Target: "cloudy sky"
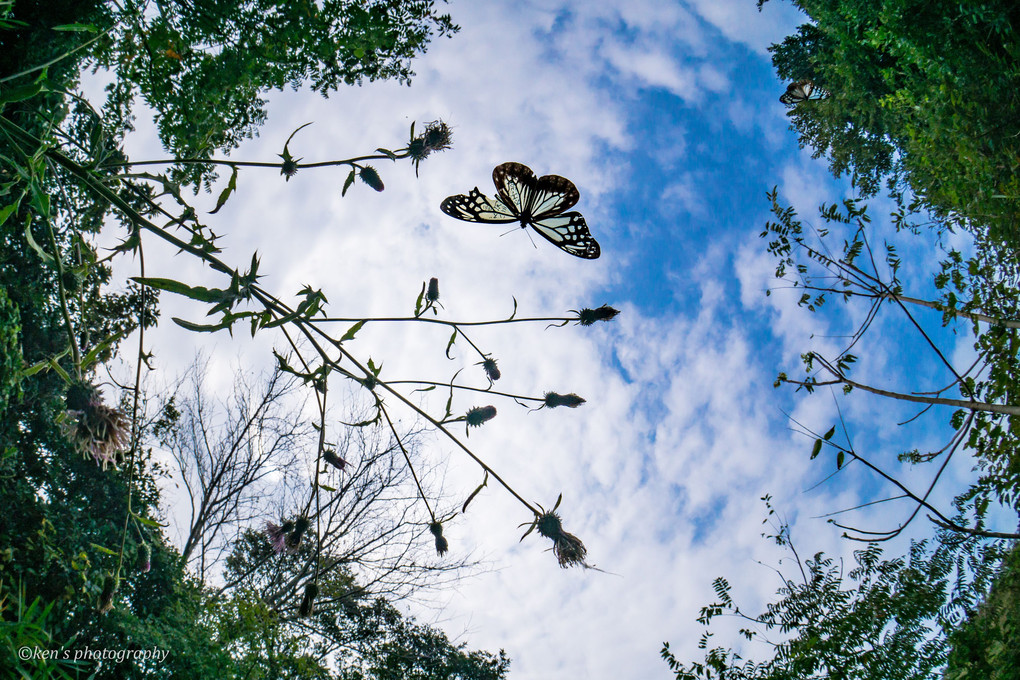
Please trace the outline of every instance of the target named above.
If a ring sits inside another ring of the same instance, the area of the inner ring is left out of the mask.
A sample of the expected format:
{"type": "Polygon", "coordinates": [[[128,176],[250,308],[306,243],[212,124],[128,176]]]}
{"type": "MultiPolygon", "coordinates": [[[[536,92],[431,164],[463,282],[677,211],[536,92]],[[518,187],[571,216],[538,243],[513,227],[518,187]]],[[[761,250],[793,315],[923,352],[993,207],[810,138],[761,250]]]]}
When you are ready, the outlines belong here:
{"type": "MultiPolygon", "coordinates": [[[[287,183],[274,171],[242,171],[236,196],[208,223],[222,235],[227,261],[243,265],[257,249],[268,289],[290,296],[307,283],[324,290],[334,316],[406,315],[425,280],[439,278],[446,319],[479,320],[507,317],[517,299],[519,316],[562,316],[567,310],[610,304],[623,311],[614,322],[587,328],[520,324],[474,331],[470,338],[500,361],[499,389],[513,393],[575,392],[589,400],[581,409],[529,412],[510,401],[459,395],[454,411],[493,402],[499,417],[472,433],[468,444],[529,500],[549,507],[562,492],[564,528],[585,540],[591,563],[606,571],[561,570],[538,536],[518,542],[528,511],[493,483],[445,531],[453,549],[485,558],[489,569],[413,610],[474,648],[507,649],[517,680],[668,678],[658,650],[666,639],[684,661],[697,657],[698,609],[712,600],[711,579],[727,575],[741,603],[763,603],[780,584],[773,570],[784,555],[762,538],[765,493],[790,523],[801,554],[854,549],[818,516],[892,494],[855,466],[817,487],[835,468],[830,455],[809,463],[811,440],[793,433],[786,413],[820,433],[836,423],[835,397],[825,390],[811,397],[771,386],[778,372],[799,373],[799,354],[813,347],[835,355],[864,309],[840,307],[818,317],[796,308],[796,293],[780,290],[766,298],[774,265],[759,234],[770,214],[765,192],[773,187],[805,217],[847,193],[790,133],[766,47],[794,29],[801,17],[778,0],[757,13],[753,0],[620,0],[612,2],[489,0],[448,5],[461,33],[437,41],[416,65],[413,86],[379,83],[341,91],[326,101],[307,91],[274,93],[262,135],[231,155],[236,160],[274,160],[291,131],[309,121],[289,148],[309,163],[404,146],[410,124],[443,119],[454,129],[454,147],[423,162],[417,179],[410,164],[377,163],[387,189],[379,194],[359,182],[341,199],[342,170],[304,171],[287,183]],[[459,222],[439,212],[441,199],[476,187],[492,195],[491,168],[510,160],[571,179],[581,192],[580,209],[603,252],[595,262],[574,258],[521,230],[459,222]]],[[[427,326],[368,326],[349,347],[359,357],[385,363],[382,378],[447,380],[463,365],[466,384],[486,385],[465,345],[448,361],[443,355],[448,332],[427,326]]],[[[838,400],[856,445],[896,471],[895,454],[904,448],[941,446],[943,416],[898,427],[915,412],[855,394],[838,400]]],[[[857,375],[882,386],[922,389],[946,378],[917,350],[903,320],[886,313],[876,321],[857,375]]],[[[151,347],[167,373],[187,365],[192,349],[205,348],[230,365],[241,352],[252,365],[266,364],[273,339],[197,337],[163,324],[151,347]]],[[[457,500],[480,482],[480,470],[447,440],[429,440],[429,455],[449,463],[445,485],[457,500]]],[[[155,251],[149,257],[149,276],[185,275],[216,285],[209,273],[155,251]]],[[[906,508],[887,504],[848,516],[864,529],[892,529],[906,508]]],[[[936,252],[930,240],[903,241],[921,293],[936,252]]],[[[128,143],[133,159],[153,154],[145,121],[128,143]]],[[[167,313],[199,321],[203,310],[166,296],[167,313]]],[[[940,335],[963,362],[967,343],[940,335]]],[[[921,485],[930,472],[906,477],[921,485]]]]}

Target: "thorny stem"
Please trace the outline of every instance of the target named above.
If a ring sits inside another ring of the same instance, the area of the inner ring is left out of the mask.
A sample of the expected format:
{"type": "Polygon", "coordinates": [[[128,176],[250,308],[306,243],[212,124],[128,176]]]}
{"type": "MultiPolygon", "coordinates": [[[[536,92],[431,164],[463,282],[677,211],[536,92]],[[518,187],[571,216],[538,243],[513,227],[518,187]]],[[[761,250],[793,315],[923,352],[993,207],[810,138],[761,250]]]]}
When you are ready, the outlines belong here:
{"type": "Polygon", "coordinates": [[[479,392],[485,394],[507,397],[517,400],[537,401],[541,403],[545,399],[541,397],[531,397],[512,394],[493,390],[490,388],[481,388],[433,381],[421,380],[394,380],[388,382],[389,385],[404,384],[413,384],[449,387],[463,390],[479,392]]]}
{"type": "MultiPolygon", "coordinates": [[[[232,276],[235,271],[213,255],[170,234],[139,214],[118,195],[93,178],[87,170],[58,151],[49,148],[45,154],[80,180],[91,190],[105,198],[122,211],[136,225],[155,234],[183,251],[209,263],[213,269],[232,276]]],[[[424,418],[452,441],[483,469],[491,475],[514,497],[537,517],[541,514],[536,508],[521,496],[498,474],[465,445],[442,424],[383,381],[377,381],[377,384],[424,418]]],[[[312,336],[313,332],[325,338],[366,377],[373,374],[342,346],[340,342],[330,337],[315,324],[300,318],[294,318],[293,322],[309,340],[326,363],[348,377],[358,380],[353,374],[339,367],[338,362],[332,360],[312,336]]],[[[292,312],[288,306],[277,300],[256,285],[251,285],[251,295],[277,316],[285,316],[292,312]]],[[[24,139],[41,145],[41,142],[15,124],[0,116],[0,127],[24,139]]],[[[558,318],[554,320],[567,322],[573,319],[558,318]]],[[[312,167],[320,164],[311,164],[307,167],[312,167]]],[[[275,168],[279,164],[270,164],[275,168]]]]}
{"type": "Polygon", "coordinates": [[[358,318],[327,317],[311,320],[311,324],[319,324],[329,322],[342,322],[346,323],[355,322],[421,322],[445,325],[453,327],[466,326],[477,326],[533,322],[564,322],[577,321],[577,317],[538,317],[512,318],[483,321],[455,321],[433,318],[408,316],[410,317],[380,317],[358,318]]]}
{"type": "Polygon", "coordinates": [[[58,247],[50,219],[46,215],[45,222],[49,239],[53,252],[54,265],[57,271],[58,292],[61,305],[61,311],[67,330],[69,344],[73,359],[76,380],[81,380],[82,374],[81,357],[68,307],[66,292],[63,279],[64,272],[61,254],[58,247]]]}
{"type": "MultiPolygon", "coordinates": [[[[135,462],[141,435],[138,412],[142,366],[145,360],[144,345],[146,287],[143,283],[140,290],[139,303],[139,328],[138,351],[136,366],[135,384],[133,389],[131,419],[132,426],[131,441],[131,448],[129,452],[127,507],[123,529],[116,573],[116,578],[119,578],[122,566],[129,522],[132,516],[132,503],[135,462]]],[[[140,240],[138,246],[140,276],[144,278],[145,274],[144,252],[140,240]]]]}
{"type": "MultiPolygon", "coordinates": [[[[195,164],[204,165],[219,165],[233,168],[240,167],[255,167],[280,169],[281,162],[236,161],[232,160],[216,159],[189,158],[187,159],[168,159],[102,164],[100,168],[110,168],[155,165],[195,164]]],[[[410,157],[406,149],[395,151],[393,157],[382,154],[373,154],[355,157],[349,159],[308,163],[295,163],[295,170],[346,165],[354,165],[364,161],[379,160],[398,160],[410,157]]]]}

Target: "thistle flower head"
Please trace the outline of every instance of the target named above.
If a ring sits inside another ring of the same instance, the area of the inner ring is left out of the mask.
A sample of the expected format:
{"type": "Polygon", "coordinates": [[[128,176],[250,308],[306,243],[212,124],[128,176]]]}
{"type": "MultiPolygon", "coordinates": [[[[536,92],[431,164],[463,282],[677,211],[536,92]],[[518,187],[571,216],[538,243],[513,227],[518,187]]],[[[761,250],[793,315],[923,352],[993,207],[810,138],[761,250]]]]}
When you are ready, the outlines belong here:
{"type": "Polygon", "coordinates": [[[265,533],[274,551],[279,554],[284,551],[287,534],[289,530],[284,528],[287,524],[292,524],[288,522],[281,526],[271,522],[266,522],[265,533]]]}
{"type": "Polygon", "coordinates": [[[469,410],[464,417],[469,427],[478,427],[495,417],[497,412],[494,406],[489,405],[482,407],[474,407],[469,410]]]}
{"type": "Polygon", "coordinates": [[[148,543],[143,541],[139,547],[137,560],[138,562],[138,568],[141,573],[148,573],[151,569],[151,547],[148,543]]]}
{"type": "Polygon", "coordinates": [[[294,552],[299,548],[304,535],[310,525],[310,521],[305,517],[298,517],[293,523],[293,528],[286,540],[286,546],[289,552],[294,552]]]}
{"type": "Polygon", "coordinates": [[[553,408],[561,406],[565,406],[569,408],[575,408],[585,403],[586,400],[573,393],[564,395],[553,392],[547,392],[544,396],[544,403],[543,407],[553,408]]]}
{"type": "Polygon", "coordinates": [[[597,321],[609,321],[619,314],[619,310],[605,304],[596,309],[585,308],[579,311],[574,311],[578,316],[578,325],[587,326],[593,325],[597,321]]]}
{"type": "Polygon", "coordinates": [[[299,609],[299,617],[304,618],[310,616],[314,611],[314,602],[317,597],[319,589],[316,583],[308,583],[305,588],[302,600],[299,609]]]}
{"type": "Polygon", "coordinates": [[[127,448],[130,441],[130,421],[121,411],[106,406],[98,389],[87,383],[76,383],[69,388],[66,398],[68,413],[73,419],[65,428],[66,433],[79,451],[84,455],[90,455],[104,468],[111,463],[116,464],[117,453],[127,448]]]}
{"type": "Polygon", "coordinates": [[[365,166],[360,169],[359,175],[363,182],[378,192],[383,191],[385,187],[377,171],[370,166],[365,166]]]}
{"type": "Polygon", "coordinates": [[[323,450],[323,459],[328,463],[343,472],[349,462],[342,458],[333,450],[328,448],[323,450]]]}
{"type": "Polygon", "coordinates": [[[436,521],[429,524],[429,529],[435,538],[435,543],[438,556],[442,556],[448,552],[449,545],[447,540],[443,535],[443,528],[441,522],[436,521]]]}
{"type": "Polygon", "coordinates": [[[284,159],[281,165],[281,175],[285,176],[285,181],[289,181],[298,171],[298,162],[300,159],[296,160],[288,157],[284,159]]]}
{"type": "Polygon", "coordinates": [[[486,358],[484,361],[480,362],[487,377],[490,383],[500,379],[501,373],[497,365],[497,361],[492,358],[486,358]]]}
{"type": "Polygon", "coordinates": [[[98,608],[99,614],[104,614],[112,610],[114,597],[119,587],[119,581],[112,573],[107,573],[104,578],[103,585],[99,599],[98,608]]]}
{"type": "Polygon", "coordinates": [[[433,277],[429,279],[426,295],[426,300],[431,303],[437,302],[440,298],[438,277],[433,277]]]}

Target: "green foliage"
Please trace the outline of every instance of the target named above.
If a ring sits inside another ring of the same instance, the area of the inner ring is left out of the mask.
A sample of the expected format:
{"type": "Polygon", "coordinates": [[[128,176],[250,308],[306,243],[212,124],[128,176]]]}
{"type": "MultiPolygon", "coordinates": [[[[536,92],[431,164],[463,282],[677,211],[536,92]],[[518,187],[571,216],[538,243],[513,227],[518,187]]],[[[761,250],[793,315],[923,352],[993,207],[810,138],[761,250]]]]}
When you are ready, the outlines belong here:
{"type": "Polygon", "coordinates": [[[854,568],[844,574],[843,562],[819,553],[803,561],[790,541],[789,527],[781,524],[772,539],[788,549],[798,569],[793,576],[779,572],[783,585],[777,592],[778,600],[754,616],[744,612],[732,599],[729,582],[719,577],[713,584],[718,600],[702,608],[698,621],[707,627],[719,616],[736,616],[744,626],[739,633],[747,640],[759,642],[771,650],[771,657],[760,661],[745,659],[739,651],[722,647],[708,648],[711,632],[704,633],[698,647],[707,650],[703,662],[682,663],[665,642],[661,654],[677,680],[715,679],[738,680],[935,680],[940,677],[950,650],[950,637],[962,618],[972,609],[1000,568],[1001,545],[942,533],[934,547],[925,542],[913,543],[907,556],[884,560],[881,548],[874,544],[854,552],[854,568]]]}
{"type": "Polygon", "coordinates": [[[883,178],[899,184],[902,180],[933,209],[945,216],[962,215],[980,230],[987,226],[993,239],[1020,248],[1020,140],[1017,123],[1020,118],[1020,16],[1015,3],[1005,0],[914,2],[907,0],[886,0],[879,3],[862,0],[792,0],[812,20],[772,49],[773,62],[782,79],[809,79],[830,93],[829,97],[797,104],[789,114],[802,144],[813,147],[816,156],[826,155],[835,174],[848,173],[865,196],[878,192],[883,178]]]}
{"type": "Polygon", "coordinates": [[[1011,680],[1020,676],[1020,545],[1013,547],[1004,560],[1002,569],[988,596],[950,636],[951,649],[946,670],[945,680],[974,680],[978,678],[985,680],[1011,680]]]}
{"type": "MultiPolygon", "coordinates": [[[[314,91],[327,95],[340,87],[383,78],[410,83],[412,58],[424,52],[433,35],[450,35],[458,30],[448,15],[436,13],[434,0],[340,0],[279,2],[275,0],[219,0],[197,4],[183,1],[152,4],[134,0],[121,4],[113,19],[115,27],[94,52],[95,63],[118,74],[107,105],[107,115],[125,123],[136,92],[156,111],[160,137],[176,158],[209,158],[214,150],[228,150],[254,135],[266,118],[264,93],[271,89],[297,88],[308,82],[314,91]]],[[[192,165],[181,171],[193,180],[209,174],[208,166],[192,165]]]]}
{"type": "Polygon", "coordinates": [[[450,677],[465,680],[503,680],[509,669],[509,661],[503,652],[468,651],[464,645],[453,645],[442,632],[405,616],[383,598],[370,597],[348,568],[329,563],[325,555],[318,571],[318,594],[313,612],[304,616],[295,605],[302,576],[309,576],[304,560],[290,553],[274,554],[264,534],[248,530],[239,538],[227,563],[226,581],[244,583],[212,610],[219,643],[229,649],[238,666],[253,678],[293,677],[298,678],[333,677],[343,680],[445,680],[450,677]],[[335,674],[327,673],[326,668],[335,668],[335,674]]]}

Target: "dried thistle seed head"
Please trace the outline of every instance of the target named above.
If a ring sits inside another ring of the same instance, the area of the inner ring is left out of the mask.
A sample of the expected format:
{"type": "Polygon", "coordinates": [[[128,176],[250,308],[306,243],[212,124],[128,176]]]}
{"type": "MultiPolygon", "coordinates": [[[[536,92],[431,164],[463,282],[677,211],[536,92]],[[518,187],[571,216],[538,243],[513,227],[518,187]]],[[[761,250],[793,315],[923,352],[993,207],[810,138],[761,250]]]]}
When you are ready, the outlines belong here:
{"type": "Polygon", "coordinates": [[[553,551],[561,567],[565,568],[577,565],[586,566],[585,559],[587,551],[581,540],[575,536],[563,530],[561,519],[554,511],[546,511],[536,519],[536,526],[540,534],[553,540],[553,551]]]}
{"type": "Polygon", "coordinates": [[[553,550],[561,568],[567,568],[571,566],[588,566],[585,561],[587,551],[581,540],[575,536],[567,532],[563,532],[554,542],[553,550]]]}
{"type": "Polygon", "coordinates": [[[281,176],[282,174],[287,182],[298,172],[298,161],[291,158],[285,158],[281,165],[281,176]]]}
{"type": "Polygon", "coordinates": [[[584,326],[589,326],[593,324],[597,321],[609,321],[619,314],[619,311],[605,304],[596,309],[585,308],[578,312],[578,324],[584,326]]]}
{"type": "Polygon", "coordinates": [[[437,302],[440,298],[438,277],[433,277],[429,279],[426,295],[426,300],[431,303],[437,302]]]}
{"type": "Polygon", "coordinates": [[[493,382],[500,379],[501,373],[498,367],[495,359],[490,358],[486,358],[481,364],[486,375],[490,382],[493,382]]]}
{"type": "Polygon", "coordinates": [[[409,155],[416,167],[434,151],[440,151],[450,148],[452,139],[452,130],[445,122],[438,120],[427,124],[424,132],[410,141],[407,150],[409,155]]]}
{"type": "Polygon", "coordinates": [[[366,166],[361,169],[359,175],[362,181],[378,192],[384,191],[384,185],[377,171],[370,166],[366,166]]]}
{"type": "Polygon", "coordinates": [[[299,617],[303,618],[311,615],[314,611],[314,603],[319,591],[317,584],[313,583],[308,583],[305,588],[303,597],[299,609],[299,617]]]}
{"type": "Polygon", "coordinates": [[[544,397],[544,407],[553,408],[561,406],[565,406],[569,408],[575,408],[585,403],[586,400],[573,393],[563,395],[553,392],[547,392],[544,397]]]}
{"type": "Polygon", "coordinates": [[[97,388],[86,383],[78,383],[70,387],[66,397],[69,408],[68,413],[75,419],[65,425],[65,432],[77,449],[84,455],[90,455],[105,469],[108,464],[117,462],[117,453],[128,447],[130,440],[130,421],[122,412],[105,405],[97,388]],[[70,408],[73,405],[81,408],[70,408]]]}
{"type": "Polygon", "coordinates": [[[441,151],[450,148],[452,144],[452,130],[444,121],[438,120],[427,124],[425,131],[422,136],[424,140],[426,148],[430,151],[441,151]]]}
{"type": "Polygon", "coordinates": [[[465,418],[468,426],[474,427],[478,427],[495,417],[497,412],[494,406],[489,405],[482,407],[473,407],[466,413],[465,418]]]}
{"type": "Polygon", "coordinates": [[[442,556],[448,552],[448,541],[443,535],[443,528],[440,522],[436,521],[429,524],[429,529],[435,538],[435,543],[438,556],[442,556]]]}
{"type": "Polygon", "coordinates": [[[348,464],[346,460],[342,458],[331,449],[324,449],[323,454],[323,459],[328,463],[342,472],[348,464]]]}
{"type": "Polygon", "coordinates": [[[113,574],[107,573],[104,578],[103,586],[100,595],[98,606],[99,613],[104,614],[112,610],[114,597],[119,587],[119,580],[113,574]]]}

